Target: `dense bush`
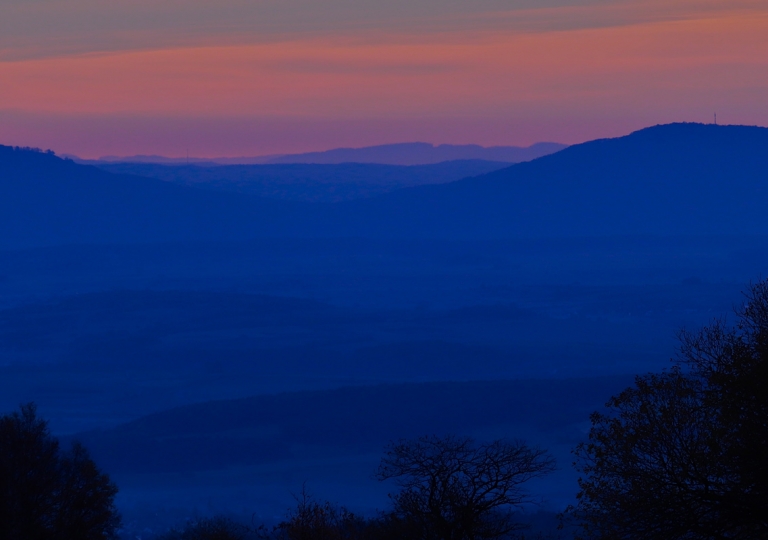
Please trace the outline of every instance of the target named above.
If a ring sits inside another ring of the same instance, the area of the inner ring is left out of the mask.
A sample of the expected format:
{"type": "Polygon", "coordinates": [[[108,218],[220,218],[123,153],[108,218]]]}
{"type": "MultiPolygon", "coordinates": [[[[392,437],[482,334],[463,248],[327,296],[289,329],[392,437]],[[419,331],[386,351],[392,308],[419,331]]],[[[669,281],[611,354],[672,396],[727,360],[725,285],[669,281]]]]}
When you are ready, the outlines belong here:
{"type": "Polygon", "coordinates": [[[249,528],[224,517],[218,516],[211,518],[197,519],[187,524],[185,527],[174,529],[165,534],[160,536],[158,540],[247,540],[257,538],[256,534],[249,528]]]}
{"type": "Polygon", "coordinates": [[[768,444],[768,281],[762,281],[749,290],[743,307],[737,311],[737,325],[730,327],[720,320],[695,333],[682,332],[679,362],[668,372],[637,377],[635,385],[609,400],[607,413],[593,413],[589,441],[576,448],[577,466],[584,475],[579,481],[581,490],[574,514],[582,521],[586,537],[604,539],[751,539],[768,538],[768,464],[765,458],[768,444]]]}

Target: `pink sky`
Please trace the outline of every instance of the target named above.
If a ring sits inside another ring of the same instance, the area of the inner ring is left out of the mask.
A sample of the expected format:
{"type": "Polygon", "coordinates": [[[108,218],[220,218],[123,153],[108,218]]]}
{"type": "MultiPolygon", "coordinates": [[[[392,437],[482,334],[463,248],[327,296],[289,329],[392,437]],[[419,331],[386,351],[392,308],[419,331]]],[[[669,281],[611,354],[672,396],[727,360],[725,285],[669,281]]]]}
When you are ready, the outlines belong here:
{"type": "MultiPolygon", "coordinates": [[[[437,143],[526,144],[544,140],[572,143],[599,137],[620,135],[648,125],[676,121],[711,121],[714,111],[722,122],[768,125],[768,7],[762,2],[668,1],[621,1],[499,9],[505,2],[486,0],[484,9],[435,14],[416,13],[410,18],[389,20],[386,12],[362,13],[355,20],[315,25],[280,13],[270,32],[238,27],[232,20],[207,27],[205,13],[189,14],[189,27],[149,27],[141,17],[124,28],[107,32],[76,32],[66,25],[36,40],[21,32],[0,42],[0,143],[37,146],[88,157],[141,154],[212,156],[260,155],[419,140],[437,143]]],[[[19,0],[0,5],[0,16],[14,16],[34,30],[34,13],[25,12],[19,0]]],[[[110,29],[109,13],[101,13],[100,24],[110,29]]],[[[97,8],[83,0],[83,13],[97,8]]],[[[328,5],[341,11],[343,2],[338,0],[328,5]]]]}

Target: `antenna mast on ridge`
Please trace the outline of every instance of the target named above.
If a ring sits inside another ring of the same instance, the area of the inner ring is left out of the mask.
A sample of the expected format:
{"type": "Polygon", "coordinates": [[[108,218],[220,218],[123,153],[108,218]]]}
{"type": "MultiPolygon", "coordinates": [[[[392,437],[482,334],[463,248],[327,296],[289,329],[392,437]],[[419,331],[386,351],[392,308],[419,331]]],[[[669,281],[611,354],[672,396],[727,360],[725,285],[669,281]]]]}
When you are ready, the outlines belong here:
{"type": "Polygon", "coordinates": [[[714,124],[717,125],[717,116],[715,112],[714,115],[714,124]]]}

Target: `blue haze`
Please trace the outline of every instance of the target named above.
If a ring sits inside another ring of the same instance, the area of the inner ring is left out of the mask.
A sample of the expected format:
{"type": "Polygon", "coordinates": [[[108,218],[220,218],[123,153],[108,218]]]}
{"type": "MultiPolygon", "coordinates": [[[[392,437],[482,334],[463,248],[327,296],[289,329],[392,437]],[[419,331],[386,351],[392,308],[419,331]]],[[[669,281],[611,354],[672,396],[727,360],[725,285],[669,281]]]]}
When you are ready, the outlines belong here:
{"type": "Polygon", "coordinates": [[[561,471],[534,487],[548,500],[541,508],[557,512],[576,492],[568,450],[585,435],[589,415],[636,374],[668,367],[678,329],[697,326],[728,313],[749,281],[765,276],[768,265],[768,128],[679,124],[649,128],[622,138],[589,142],[525,163],[456,162],[419,168],[356,164],[242,166],[214,179],[214,168],[126,164],[93,167],[35,151],[0,147],[0,397],[3,411],[34,399],[59,436],[82,438],[121,488],[120,503],[129,527],[163,527],[194,512],[278,517],[305,480],[312,491],[367,513],[386,504],[386,488],[370,478],[382,445],[392,438],[451,431],[486,437],[520,437],[553,450],[561,471]],[[391,178],[411,187],[391,188],[391,178]],[[336,200],[328,185],[344,192],[336,200]]]}

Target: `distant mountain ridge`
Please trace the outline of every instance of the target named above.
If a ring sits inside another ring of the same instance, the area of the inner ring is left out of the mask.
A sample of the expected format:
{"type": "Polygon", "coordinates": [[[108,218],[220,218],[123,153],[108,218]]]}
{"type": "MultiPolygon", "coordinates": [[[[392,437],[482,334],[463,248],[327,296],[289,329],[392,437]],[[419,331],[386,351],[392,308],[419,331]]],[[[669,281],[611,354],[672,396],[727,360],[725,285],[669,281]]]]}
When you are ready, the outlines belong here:
{"type": "Polygon", "coordinates": [[[616,139],[603,139],[572,146],[556,153],[476,177],[445,184],[411,187],[368,199],[330,204],[315,204],[271,200],[243,194],[205,191],[141,177],[111,174],[50,155],[0,147],[0,248],[92,242],[162,242],[176,240],[239,240],[261,237],[325,237],[470,239],[525,237],[648,235],[768,235],[768,128],[690,124],[671,124],[648,128],[616,139]]]}
{"type": "Polygon", "coordinates": [[[560,152],[483,175],[437,186],[420,186],[349,205],[350,219],[361,234],[372,236],[465,238],[561,236],[766,234],[768,228],[768,128],[680,123],[650,127],[622,137],[596,140],[568,147],[560,152]]]}
{"type": "Polygon", "coordinates": [[[384,163],[396,165],[419,165],[458,160],[480,160],[516,163],[527,161],[562,150],[567,145],[547,142],[538,143],[528,147],[503,146],[485,147],[477,145],[434,145],[427,143],[417,142],[374,146],[363,148],[340,148],[327,151],[282,156],[271,159],[270,163],[311,163],[324,164],[349,162],[366,163],[384,163]]]}
{"type": "Polygon", "coordinates": [[[567,146],[559,143],[545,142],[536,143],[528,147],[506,146],[485,147],[478,145],[454,145],[446,144],[436,145],[420,142],[379,145],[357,148],[338,148],[325,151],[294,154],[285,154],[250,157],[186,158],[170,158],[158,155],[114,156],[105,156],[95,160],[83,160],[73,157],[76,161],[87,164],[116,163],[192,164],[244,165],[255,164],[292,164],[296,163],[313,164],[368,163],[394,165],[423,165],[460,160],[479,160],[515,163],[531,160],[561,150],[567,146]]]}

